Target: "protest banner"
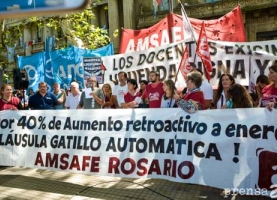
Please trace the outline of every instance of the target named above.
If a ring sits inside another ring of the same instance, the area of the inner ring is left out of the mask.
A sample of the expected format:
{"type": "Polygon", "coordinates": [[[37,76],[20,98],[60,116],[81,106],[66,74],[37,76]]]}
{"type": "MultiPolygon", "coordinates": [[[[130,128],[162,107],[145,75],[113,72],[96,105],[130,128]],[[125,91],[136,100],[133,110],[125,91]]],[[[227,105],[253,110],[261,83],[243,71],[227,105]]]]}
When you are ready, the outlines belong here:
{"type": "MultiPolygon", "coordinates": [[[[148,28],[143,29],[139,30],[127,29],[122,29],[122,32],[119,53],[125,53],[146,50],[150,48],[155,48],[166,44],[178,42],[183,40],[187,38],[185,34],[188,34],[184,29],[183,17],[174,13],[170,13],[163,19],[156,24],[148,28]]],[[[237,42],[246,42],[246,39],[244,27],[244,23],[241,11],[240,6],[238,6],[225,15],[217,19],[209,20],[203,20],[191,18],[188,18],[191,25],[195,33],[194,37],[198,38],[201,28],[203,22],[205,23],[206,27],[207,36],[209,40],[215,40],[237,42]]]]}
{"type": "MultiPolygon", "coordinates": [[[[215,41],[209,40],[209,47],[213,71],[210,75],[211,78],[210,83],[215,87],[217,86],[219,78],[223,73],[229,73],[233,75],[237,83],[248,86],[250,82],[255,83],[257,77],[261,74],[268,75],[268,68],[277,57],[277,41],[245,42],[231,42],[215,41]]],[[[102,58],[104,64],[107,68],[104,81],[117,83],[117,73],[124,70],[128,75],[129,78],[133,78],[139,81],[146,79],[147,81],[151,70],[159,70],[161,75],[161,80],[171,79],[174,80],[178,70],[179,65],[186,44],[189,48],[188,52],[190,64],[204,71],[202,61],[197,57],[195,62],[190,47],[195,43],[192,41],[183,41],[161,46],[154,49],[150,49],[142,51],[115,55],[102,58]]],[[[178,76],[176,87],[184,87],[184,81],[182,76],[178,76]]]]}
{"type": "Polygon", "coordinates": [[[17,112],[11,111],[0,112],[0,165],[29,167],[42,169],[75,172],[105,176],[114,176],[128,178],[159,178],[177,182],[198,184],[221,188],[257,188],[272,190],[273,181],[277,173],[273,168],[277,165],[277,153],[276,149],[277,131],[276,121],[277,109],[271,112],[264,108],[242,109],[211,110],[200,111],[193,114],[189,114],[178,108],[170,109],[136,109],[108,110],[82,110],[30,111],[26,110],[17,112]]]}
{"type": "Polygon", "coordinates": [[[101,48],[93,50],[83,49],[76,47],[72,46],[61,50],[42,52],[28,56],[18,56],[18,65],[19,69],[25,69],[29,77],[30,85],[29,87],[36,91],[38,88],[38,84],[40,81],[44,81],[48,84],[49,88],[52,88],[52,83],[56,82],[60,83],[61,87],[65,89],[69,88],[72,80],[77,80],[81,88],[84,88],[84,84],[83,61],[83,57],[100,57],[114,54],[113,47],[113,43],[101,48]]]}

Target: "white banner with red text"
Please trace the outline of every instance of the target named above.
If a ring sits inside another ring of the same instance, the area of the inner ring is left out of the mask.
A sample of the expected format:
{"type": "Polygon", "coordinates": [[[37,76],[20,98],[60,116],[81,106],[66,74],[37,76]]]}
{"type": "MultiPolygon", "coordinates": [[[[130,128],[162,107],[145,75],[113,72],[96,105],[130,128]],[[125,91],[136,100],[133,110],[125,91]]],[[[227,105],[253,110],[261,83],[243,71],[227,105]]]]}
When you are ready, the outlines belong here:
{"type": "Polygon", "coordinates": [[[13,166],[19,166],[52,170],[76,172],[94,175],[123,177],[128,178],[159,178],[177,182],[189,183],[205,185],[221,188],[262,188],[267,190],[272,189],[272,185],[277,184],[277,173],[275,169],[277,165],[277,127],[276,123],[277,109],[271,112],[264,108],[213,110],[200,111],[193,114],[188,114],[178,108],[172,109],[136,109],[108,110],[20,111],[8,111],[0,112],[0,165],[13,166]]]}
{"type": "MultiPolygon", "coordinates": [[[[218,84],[218,80],[222,73],[229,73],[233,75],[237,83],[247,86],[257,83],[256,82],[257,77],[261,74],[268,75],[268,69],[276,58],[277,60],[277,40],[257,42],[231,42],[213,41],[209,40],[209,46],[212,64],[213,68],[213,72],[210,74],[211,78],[210,82],[215,88],[218,84]]],[[[156,48],[143,51],[121,54],[103,57],[103,63],[107,70],[104,76],[105,82],[112,82],[117,83],[118,79],[117,76],[118,72],[123,71],[127,73],[129,78],[135,78],[138,82],[142,80],[148,80],[150,70],[158,70],[161,75],[161,80],[171,79],[175,81],[176,76],[184,49],[185,49],[185,43],[189,48],[189,62],[204,72],[203,64],[198,56],[194,63],[194,57],[192,51],[194,43],[193,41],[187,41],[185,42],[181,42],[173,43],[156,48]]],[[[185,86],[185,82],[180,72],[175,85],[180,88],[185,86]]]]}

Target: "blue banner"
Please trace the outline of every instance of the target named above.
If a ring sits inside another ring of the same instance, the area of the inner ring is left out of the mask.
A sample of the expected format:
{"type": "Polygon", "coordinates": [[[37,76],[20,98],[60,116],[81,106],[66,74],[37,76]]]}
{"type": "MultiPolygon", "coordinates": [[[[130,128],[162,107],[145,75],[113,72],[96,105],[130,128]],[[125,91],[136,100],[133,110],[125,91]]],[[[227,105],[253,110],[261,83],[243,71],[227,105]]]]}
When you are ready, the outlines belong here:
{"type": "Polygon", "coordinates": [[[95,50],[91,50],[81,49],[77,47],[72,46],[65,49],[53,51],[49,49],[48,51],[46,47],[47,52],[43,52],[29,56],[18,56],[18,68],[26,70],[29,77],[30,83],[30,87],[37,91],[39,81],[44,81],[48,84],[52,91],[52,86],[53,82],[58,82],[61,84],[61,88],[65,89],[69,88],[71,81],[76,80],[80,85],[80,89],[84,88],[83,71],[83,57],[100,57],[109,56],[114,54],[113,47],[112,43],[106,46],[95,50]],[[50,57],[47,56],[48,52],[50,57]]]}
{"type": "Polygon", "coordinates": [[[44,72],[45,66],[45,52],[41,52],[28,56],[18,56],[18,65],[21,70],[25,69],[27,73],[29,81],[29,88],[32,88],[35,92],[38,88],[38,83],[45,80],[44,78],[45,74],[44,72]]]}

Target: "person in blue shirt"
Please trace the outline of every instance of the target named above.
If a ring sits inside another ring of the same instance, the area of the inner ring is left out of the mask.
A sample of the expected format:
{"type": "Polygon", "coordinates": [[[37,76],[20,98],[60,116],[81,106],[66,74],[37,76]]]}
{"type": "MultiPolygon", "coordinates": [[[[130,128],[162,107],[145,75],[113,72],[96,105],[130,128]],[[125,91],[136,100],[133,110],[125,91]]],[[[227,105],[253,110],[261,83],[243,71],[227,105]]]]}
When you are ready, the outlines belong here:
{"type": "Polygon", "coordinates": [[[29,104],[29,108],[33,110],[48,110],[55,109],[55,107],[59,104],[57,100],[57,99],[53,93],[47,91],[47,83],[45,82],[40,82],[39,85],[39,89],[36,93],[31,96],[30,96],[28,104],[29,104]]]}

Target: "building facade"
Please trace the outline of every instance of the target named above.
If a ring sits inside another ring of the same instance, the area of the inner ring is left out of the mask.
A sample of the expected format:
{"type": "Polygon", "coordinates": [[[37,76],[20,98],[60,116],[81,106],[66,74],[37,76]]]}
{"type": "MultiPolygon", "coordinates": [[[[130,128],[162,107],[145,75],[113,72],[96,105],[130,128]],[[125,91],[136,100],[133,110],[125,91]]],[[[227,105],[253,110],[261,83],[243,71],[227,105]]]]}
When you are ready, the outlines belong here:
{"type": "MultiPolygon", "coordinates": [[[[277,3],[273,0],[182,0],[188,17],[200,19],[215,19],[224,15],[234,9],[237,5],[241,6],[245,27],[247,41],[253,41],[272,40],[277,39],[277,3]]],[[[162,3],[158,7],[156,12],[154,13],[153,0],[130,0],[126,1],[122,0],[106,0],[98,4],[98,1],[94,1],[94,9],[97,10],[97,21],[100,26],[106,26],[109,30],[110,35],[115,47],[115,52],[118,52],[120,37],[114,38],[112,34],[114,30],[123,28],[136,29],[140,29],[149,27],[155,24],[162,19],[171,11],[180,15],[181,9],[178,0],[162,0],[162,3]],[[104,6],[108,6],[108,15],[103,9],[104,6]]]]}

